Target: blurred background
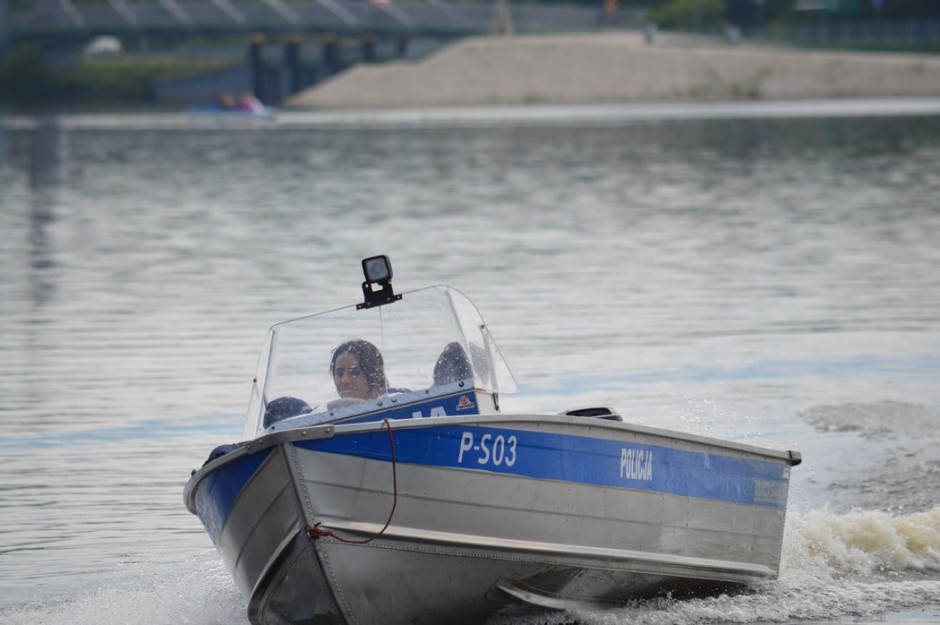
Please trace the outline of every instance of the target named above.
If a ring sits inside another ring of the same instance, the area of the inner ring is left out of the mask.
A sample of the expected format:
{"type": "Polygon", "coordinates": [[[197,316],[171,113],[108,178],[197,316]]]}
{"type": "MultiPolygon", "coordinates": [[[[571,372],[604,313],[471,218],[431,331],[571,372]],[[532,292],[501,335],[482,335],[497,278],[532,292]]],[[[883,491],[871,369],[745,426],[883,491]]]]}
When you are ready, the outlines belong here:
{"type": "Polygon", "coordinates": [[[940,48],[940,4],[932,0],[504,0],[494,2],[428,0],[0,0],[0,104],[17,110],[60,107],[132,107],[169,108],[211,102],[218,92],[250,92],[272,106],[357,64],[380,64],[390,60],[419,59],[467,36],[616,32],[641,32],[650,42],[665,34],[687,36],[690,41],[722,46],[746,43],[796,48],[937,53],[940,48]]]}

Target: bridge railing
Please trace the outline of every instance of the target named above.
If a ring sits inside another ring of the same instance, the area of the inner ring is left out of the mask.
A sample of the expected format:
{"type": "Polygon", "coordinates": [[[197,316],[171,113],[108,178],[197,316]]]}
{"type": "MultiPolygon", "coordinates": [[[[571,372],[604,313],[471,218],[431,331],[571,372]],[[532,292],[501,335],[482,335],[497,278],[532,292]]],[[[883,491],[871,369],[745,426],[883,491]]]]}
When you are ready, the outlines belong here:
{"type": "MultiPolygon", "coordinates": [[[[8,9],[9,29],[14,38],[68,32],[77,35],[111,34],[116,35],[175,31],[223,32],[240,31],[399,32],[467,34],[488,32],[493,18],[494,4],[490,2],[443,2],[439,0],[406,0],[399,2],[372,2],[365,0],[99,0],[94,2],[70,0],[46,1],[38,0],[31,5],[8,9]]],[[[601,9],[527,4],[510,4],[512,22],[516,32],[566,32],[592,30],[603,24],[606,17],[601,9]]]]}

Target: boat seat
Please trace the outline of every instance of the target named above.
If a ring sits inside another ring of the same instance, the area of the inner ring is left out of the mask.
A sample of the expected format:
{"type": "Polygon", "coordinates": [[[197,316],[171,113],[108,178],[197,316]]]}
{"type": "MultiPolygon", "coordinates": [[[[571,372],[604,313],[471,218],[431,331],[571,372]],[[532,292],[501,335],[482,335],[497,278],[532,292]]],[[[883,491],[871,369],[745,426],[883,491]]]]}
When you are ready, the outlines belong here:
{"type": "Polygon", "coordinates": [[[364,403],[364,399],[352,397],[346,397],[344,398],[338,398],[327,403],[327,410],[333,410],[352,405],[364,403]]]}
{"type": "MultiPolygon", "coordinates": [[[[239,443],[219,445],[212,450],[202,466],[203,467],[211,462],[228,454],[245,445],[244,441],[239,443]]],[[[196,472],[194,469],[192,473],[196,472]]]]}
{"type": "Polygon", "coordinates": [[[568,416],[576,416],[594,418],[622,422],[624,421],[621,416],[615,413],[609,407],[590,407],[586,408],[576,409],[566,411],[560,414],[568,416]]]}

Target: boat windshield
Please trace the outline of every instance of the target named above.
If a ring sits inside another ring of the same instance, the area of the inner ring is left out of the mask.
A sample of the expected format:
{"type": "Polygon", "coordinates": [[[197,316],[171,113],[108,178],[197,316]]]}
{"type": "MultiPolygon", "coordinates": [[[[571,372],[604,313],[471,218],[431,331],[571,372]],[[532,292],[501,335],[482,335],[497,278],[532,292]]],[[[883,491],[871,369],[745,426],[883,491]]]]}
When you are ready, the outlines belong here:
{"type": "Polygon", "coordinates": [[[449,287],[439,286],[403,293],[400,302],[364,309],[351,306],[274,325],[268,332],[254,380],[244,434],[249,439],[274,430],[347,419],[394,405],[397,409],[436,396],[472,391],[495,395],[516,392],[515,380],[474,304],[460,292],[449,287]],[[364,341],[377,348],[382,364],[379,368],[375,354],[364,341]],[[384,380],[375,371],[384,371],[384,380]]]}

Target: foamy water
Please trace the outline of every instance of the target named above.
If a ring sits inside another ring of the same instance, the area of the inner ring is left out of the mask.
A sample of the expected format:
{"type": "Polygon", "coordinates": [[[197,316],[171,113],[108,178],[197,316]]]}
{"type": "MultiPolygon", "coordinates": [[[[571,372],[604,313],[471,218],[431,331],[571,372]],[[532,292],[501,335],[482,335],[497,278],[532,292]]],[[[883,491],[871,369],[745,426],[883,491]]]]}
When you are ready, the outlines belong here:
{"type": "MultiPolygon", "coordinates": [[[[859,511],[839,515],[825,511],[790,514],[787,524],[781,578],[730,594],[704,598],[647,600],[600,612],[563,612],[520,615],[511,610],[489,620],[492,625],[551,625],[577,622],[586,625],[621,625],[625,623],[648,625],[678,625],[692,623],[750,623],[806,620],[827,621],[861,617],[892,621],[935,621],[940,607],[940,581],[935,574],[940,568],[940,506],[926,512],[903,515],[874,511],[859,511]]],[[[87,585],[45,602],[9,606],[3,613],[5,623],[91,624],[154,623],[236,624],[248,622],[244,615],[245,603],[213,550],[194,551],[186,560],[161,565],[159,561],[128,565],[87,585]]]]}

